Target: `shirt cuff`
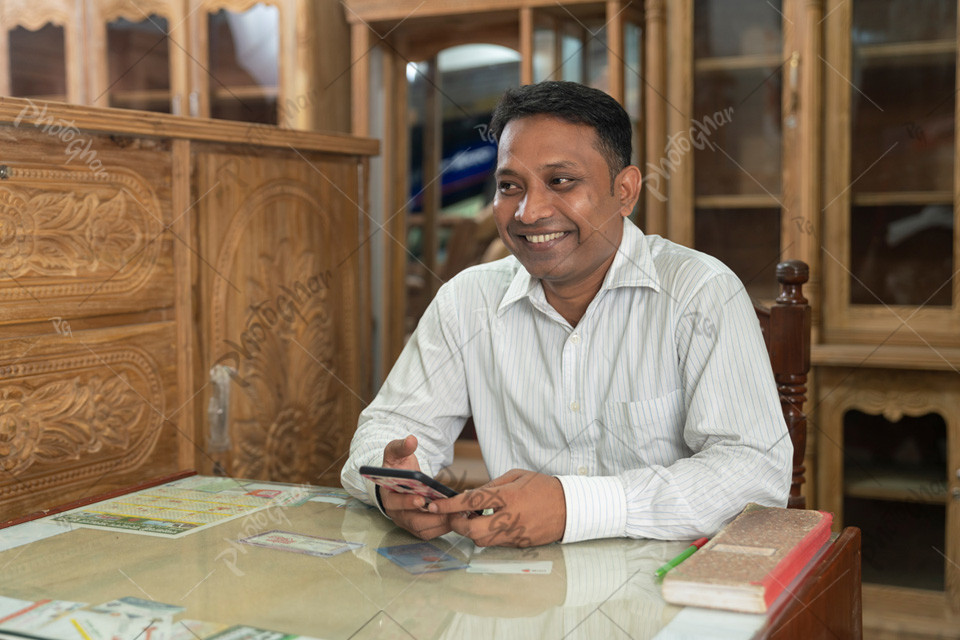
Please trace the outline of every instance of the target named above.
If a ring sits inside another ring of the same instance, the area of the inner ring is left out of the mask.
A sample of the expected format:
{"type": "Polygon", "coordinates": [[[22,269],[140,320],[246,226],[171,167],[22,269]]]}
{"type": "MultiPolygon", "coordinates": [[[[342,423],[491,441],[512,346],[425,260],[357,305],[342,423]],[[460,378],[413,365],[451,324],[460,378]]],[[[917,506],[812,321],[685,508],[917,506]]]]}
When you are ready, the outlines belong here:
{"type": "Polygon", "coordinates": [[[566,510],[566,521],[562,543],[567,543],[593,539],[625,536],[627,516],[625,491],[618,477],[557,476],[563,487],[566,510]]]}

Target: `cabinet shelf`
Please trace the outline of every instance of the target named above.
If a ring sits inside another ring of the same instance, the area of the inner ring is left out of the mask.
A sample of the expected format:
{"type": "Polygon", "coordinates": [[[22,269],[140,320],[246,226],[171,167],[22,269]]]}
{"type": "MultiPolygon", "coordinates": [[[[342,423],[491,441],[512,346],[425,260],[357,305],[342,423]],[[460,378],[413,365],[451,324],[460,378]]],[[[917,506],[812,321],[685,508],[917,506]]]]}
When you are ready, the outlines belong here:
{"type": "Polygon", "coordinates": [[[251,85],[249,86],[237,86],[219,87],[213,91],[213,98],[216,100],[242,99],[247,98],[253,99],[260,98],[276,98],[279,92],[277,86],[268,87],[251,85]]]}
{"type": "Polygon", "coordinates": [[[845,473],[844,494],[849,497],[929,504],[945,505],[948,499],[943,475],[934,471],[906,470],[901,467],[883,466],[861,468],[848,468],[845,473]]]}
{"type": "Polygon", "coordinates": [[[749,55],[725,56],[699,58],[694,61],[694,68],[696,73],[720,71],[755,70],[777,68],[783,64],[783,60],[780,54],[753,54],[749,55]]]}
{"type": "Polygon", "coordinates": [[[722,195],[699,196],[694,199],[694,204],[697,209],[732,209],[755,208],[769,208],[773,207],[778,208],[781,206],[775,197],[767,194],[724,194],[722,195]]]}
{"type": "Polygon", "coordinates": [[[854,46],[855,56],[867,64],[873,63],[894,62],[898,64],[914,64],[919,62],[936,61],[945,61],[951,59],[955,56],[957,48],[956,40],[942,40],[889,43],[854,46]]]}
{"type": "Polygon", "coordinates": [[[936,204],[953,205],[953,193],[949,191],[904,191],[902,192],[867,192],[854,194],[852,198],[852,205],[857,206],[918,205],[929,205],[936,204]]]}
{"type": "Polygon", "coordinates": [[[172,94],[169,90],[132,90],[128,91],[123,91],[111,92],[110,96],[112,101],[118,105],[140,104],[144,103],[155,104],[170,103],[172,94]]]}

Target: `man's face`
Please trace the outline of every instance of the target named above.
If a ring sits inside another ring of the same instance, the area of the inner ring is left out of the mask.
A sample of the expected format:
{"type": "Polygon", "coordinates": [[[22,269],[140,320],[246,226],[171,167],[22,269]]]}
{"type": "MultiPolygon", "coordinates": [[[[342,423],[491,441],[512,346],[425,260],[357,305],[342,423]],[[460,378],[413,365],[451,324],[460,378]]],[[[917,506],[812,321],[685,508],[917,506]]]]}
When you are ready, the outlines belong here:
{"type": "Polygon", "coordinates": [[[496,176],[498,189],[494,200],[494,216],[501,239],[531,275],[542,280],[545,287],[555,289],[593,283],[598,289],[619,245],[622,233],[622,217],[630,214],[635,198],[625,203],[618,179],[611,194],[610,172],[605,157],[596,149],[597,135],[591,126],[570,123],[550,115],[537,115],[511,120],[500,135],[496,176]]]}

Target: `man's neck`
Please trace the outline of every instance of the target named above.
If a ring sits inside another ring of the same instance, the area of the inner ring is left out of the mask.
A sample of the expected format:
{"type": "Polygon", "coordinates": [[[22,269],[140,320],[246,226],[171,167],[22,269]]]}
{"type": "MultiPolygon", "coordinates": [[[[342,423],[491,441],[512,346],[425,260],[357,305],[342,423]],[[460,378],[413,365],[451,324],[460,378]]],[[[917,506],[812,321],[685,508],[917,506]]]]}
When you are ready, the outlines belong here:
{"type": "Polygon", "coordinates": [[[591,303],[601,288],[607,273],[614,260],[615,254],[590,276],[579,282],[571,284],[553,283],[546,281],[541,281],[547,302],[572,326],[576,327],[591,303]]]}

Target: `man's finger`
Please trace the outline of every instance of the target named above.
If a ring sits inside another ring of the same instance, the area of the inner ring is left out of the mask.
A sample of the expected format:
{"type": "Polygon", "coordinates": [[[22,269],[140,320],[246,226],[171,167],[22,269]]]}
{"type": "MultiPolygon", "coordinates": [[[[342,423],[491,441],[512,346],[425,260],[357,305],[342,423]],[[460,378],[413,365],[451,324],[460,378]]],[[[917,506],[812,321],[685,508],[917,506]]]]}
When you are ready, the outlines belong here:
{"type": "Polygon", "coordinates": [[[418,495],[396,492],[384,487],[381,491],[381,498],[385,510],[392,511],[410,510],[414,511],[423,509],[426,505],[426,501],[423,497],[418,495]]]}
{"type": "MultiPolygon", "coordinates": [[[[410,464],[408,458],[412,456],[416,450],[418,443],[416,437],[409,434],[406,438],[394,440],[388,443],[384,449],[384,457],[383,462],[384,466],[391,467],[399,466],[403,468],[412,468],[408,466],[404,466],[405,463],[410,464]]],[[[419,465],[414,457],[415,469],[419,470],[419,465]]]]}
{"type": "Polygon", "coordinates": [[[492,479],[480,487],[478,487],[478,490],[491,487],[501,486],[515,481],[528,473],[522,470],[517,469],[513,469],[496,478],[492,479]]]}
{"type": "Polygon", "coordinates": [[[405,518],[402,526],[409,531],[422,539],[431,539],[439,536],[451,531],[451,526],[446,517],[429,514],[416,514],[405,518]]]}

